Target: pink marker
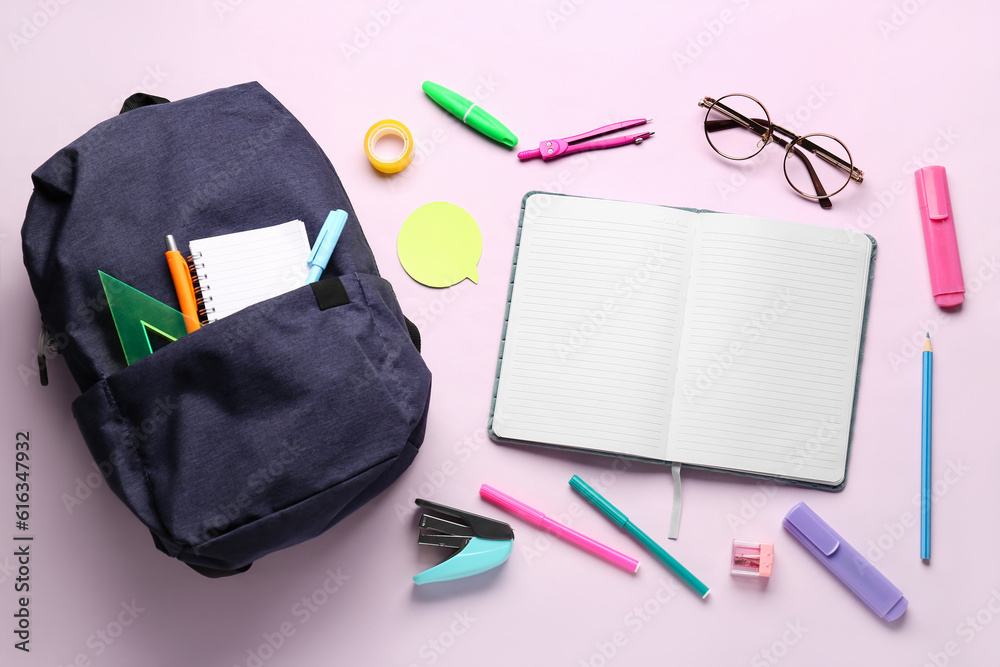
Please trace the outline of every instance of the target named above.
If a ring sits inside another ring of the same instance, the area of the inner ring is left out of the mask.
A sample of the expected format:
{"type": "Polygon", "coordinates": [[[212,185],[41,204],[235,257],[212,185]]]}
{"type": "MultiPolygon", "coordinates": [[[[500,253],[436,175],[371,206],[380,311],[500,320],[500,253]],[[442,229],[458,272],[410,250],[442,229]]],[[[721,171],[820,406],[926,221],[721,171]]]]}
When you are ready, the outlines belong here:
{"type": "Polygon", "coordinates": [[[941,166],[927,166],[916,171],[915,176],[933,295],[938,306],[944,308],[956,306],[963,302],[965,289],[945,168],[941,166]]]}
{"type": "Polygon", "coordinates": [[[509,496],[483,483],[480,491],[480,495],[491,502],[539,527],[543,528],[560,537],[632,573],[637,572],[639,565],[638,561],[584,535],[566,526],[547,517],[540,512],[509,496]]]}

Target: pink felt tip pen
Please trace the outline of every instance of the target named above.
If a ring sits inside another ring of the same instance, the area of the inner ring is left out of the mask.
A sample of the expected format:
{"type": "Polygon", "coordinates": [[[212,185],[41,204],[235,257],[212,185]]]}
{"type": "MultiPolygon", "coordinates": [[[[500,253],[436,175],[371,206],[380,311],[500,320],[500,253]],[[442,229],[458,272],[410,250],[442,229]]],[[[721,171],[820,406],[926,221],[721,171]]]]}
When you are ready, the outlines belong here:
{"type": "Polygon", "coordinates": [[[556,535],[632,573],[638,570],[639,564],[637,560],[615,550],[547,517],[542,513],[484,483],[480,490],[480,495],[491,502],[539,527],[543,528],[556,535]]]}
{"type": "Polygon", "coordinates": [[[933,295],[938,306],[944,308],[957,306],[963,302],[965,289],[960,261],[950,196],[945,168],[941,166],[927,166],[916,171],[915,176],[933,295]]]}

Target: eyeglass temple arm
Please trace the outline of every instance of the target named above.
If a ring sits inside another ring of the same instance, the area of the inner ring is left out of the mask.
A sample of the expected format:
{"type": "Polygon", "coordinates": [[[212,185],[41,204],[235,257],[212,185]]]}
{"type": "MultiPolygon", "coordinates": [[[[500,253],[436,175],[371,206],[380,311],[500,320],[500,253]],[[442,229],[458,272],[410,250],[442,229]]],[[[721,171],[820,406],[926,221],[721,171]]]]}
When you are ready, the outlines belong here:
{"type": "MultiPolygon", "coordinates": [[[[730,108],[710,98],[705,98],[699,102],[699,106],[712,109],[729,118],[729,120],[706,120],[705,124],[707,131],[712,132],[738,126],[752,131],[766,139],[774,137],[773,131],[779,131],[798,142],[801,138],[782,127],[772,124],[768,129],[768,120],[749,118],[730,108]]],[[[863,179],[863,171],[847,163],[832,153],[808,140],[801,140],[800,145],[828,163],[847,173],[852,180],[861,183],[863,179]]],[[[784,147],[788,147],[786,143],[777,142],[784,147]]]]}
{"type": "MultiPolygon", "coordinates": [[[[823,209],[832,209],[832,204],[807,156],[796,148],[792,147],[791,152],[802,160],[808,172],[820,204],[823,209]]],[[[784,146],[788,144],[776,138],[775,139],[784,146]]]]}
{"type": "MultiPolygon", "coordinates": [[[[832,209],[832,203],[829,199],[813,167],[805,154],[794,147],[791,152],[803,162],[812,182],[822,209],[832,209]]],[[[750,124],[731,119],[723,120],[706,121],[705,126],[708,131],[712,132],[735,128],[741,128],[750,129],[750,124]]],[[[790,144],[787,140],[772,133],[769,138],[786,150],[790,144]]],[[[759,126],[767,122],[762,119],[745,119],[759,126]]],[[[810,144],[818,150],[824,150],[811,142],[802,142],[810,144]]],[[[789,134],[782,128],[772,125],[773,128],[789,134]]]]}
{"type": "Polygon", "coordinates": [[[699,102],[699,106],[714,110],[729,118],[729,121],[712,121],[706,120],[705,124],[708,131],[716,131],[716,129],[726,129],[739,126],[754,132],[767,140],[771,133],[769,120],[761,119],[755,119],[749,118],[710,98],[705,98],[699,102]],[[727,124],[723,127],[712,128],[712,124],[727,124]]]}
{"type": "Polygon", "coordinates": [[[836,167],[849,174],[850,178],[858,183],[863,182],[863,172],[822,147],[807,139],[799,137],[793,133],[777,125],[772,125],[773,130],[780,132],[792,138],[792,140],[798,142],[801,147],[809,151],[832,166],[836,167]]]}

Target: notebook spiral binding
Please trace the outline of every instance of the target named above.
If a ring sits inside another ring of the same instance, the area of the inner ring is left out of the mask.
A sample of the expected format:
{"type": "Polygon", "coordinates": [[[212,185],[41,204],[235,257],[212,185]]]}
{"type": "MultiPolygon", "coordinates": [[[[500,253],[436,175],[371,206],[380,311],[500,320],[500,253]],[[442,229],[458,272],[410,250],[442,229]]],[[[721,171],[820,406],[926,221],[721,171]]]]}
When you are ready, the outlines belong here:
{"type": "Polygon", "coordinates": [[[201,287],[201,277],[198,273],[198,269],[203,269],[205,265],[196,263],[196,260],[201,260],[201,253],[193,253],[187,257],[189,270],[191,275],[197,304],[198,304],[198,317],[202,324],[212,323],[216,318],[211,316],[217,311],[214,307],[208,306],[213,300],[211,294],[205,294],[205,290],[201,287]]]}

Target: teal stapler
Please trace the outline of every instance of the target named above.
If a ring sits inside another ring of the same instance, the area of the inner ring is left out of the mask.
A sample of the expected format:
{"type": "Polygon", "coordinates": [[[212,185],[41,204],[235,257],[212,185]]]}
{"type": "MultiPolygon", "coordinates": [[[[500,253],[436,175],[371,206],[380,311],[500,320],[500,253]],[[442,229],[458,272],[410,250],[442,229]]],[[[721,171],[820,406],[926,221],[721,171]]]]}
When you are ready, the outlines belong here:
{"type": "Polygon", "coordinates": [[[418,543],[422,545],[438,546],[457,550],[454,554],[442,563],[414,576],[414,582],[419,585],[428,583],[454,580],[484,572],[500,565],[506,561],[511,553],[514,535],[509,524],[418,498],[415,504],[435,514],[426,512],[420,517],[418,543]]]}

